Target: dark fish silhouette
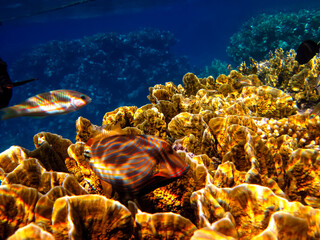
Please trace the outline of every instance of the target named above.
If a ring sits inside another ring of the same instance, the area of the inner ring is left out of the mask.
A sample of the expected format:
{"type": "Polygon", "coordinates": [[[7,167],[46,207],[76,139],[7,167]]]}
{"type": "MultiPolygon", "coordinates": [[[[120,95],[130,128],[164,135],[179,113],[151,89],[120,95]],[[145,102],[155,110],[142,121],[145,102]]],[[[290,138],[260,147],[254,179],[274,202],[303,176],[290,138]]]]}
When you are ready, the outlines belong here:
{"type": "Polygon", "coordinates": [[[11,80],[7,71],[7,65],[0,57],[0,108],[3,108],[8,106],[11,98],[12,96],[12,88],[18,86],[22,85],[29,82],[33,81],[36,79],[31,79],[23,81],[13,83],[11,80]]]}
{"type": "Polygon", "coordinates": [[[296,58],[295,59],[300,65],[309,62],[319,51],[319,44],[315,42],[312,40],[306,40],[301,43],[296,52],[297,52],[296,58]]]}

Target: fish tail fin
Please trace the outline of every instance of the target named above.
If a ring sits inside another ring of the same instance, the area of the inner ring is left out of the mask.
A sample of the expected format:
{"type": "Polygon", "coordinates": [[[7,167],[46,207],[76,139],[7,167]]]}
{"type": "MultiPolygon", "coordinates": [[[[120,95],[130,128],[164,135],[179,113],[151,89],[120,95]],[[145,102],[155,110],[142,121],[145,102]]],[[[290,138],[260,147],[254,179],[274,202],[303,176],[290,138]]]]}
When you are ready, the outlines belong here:
{"type": "Polygon", "coordinates": [[[2,113],[1,119],[4,120],[14,118],[17,116],[17,112],[13,109],[9,107],[10,108],[6,108],[0,109],[0,110],[2,113]]]}
{"type": "Polygon", "coordinates": [[[13,87],[14,87],[18,86],[23,85],[32,81],[36,80],[36,78],[31,78],[33,79],[30,79],[18,82],[13,83],[13,87]]]}

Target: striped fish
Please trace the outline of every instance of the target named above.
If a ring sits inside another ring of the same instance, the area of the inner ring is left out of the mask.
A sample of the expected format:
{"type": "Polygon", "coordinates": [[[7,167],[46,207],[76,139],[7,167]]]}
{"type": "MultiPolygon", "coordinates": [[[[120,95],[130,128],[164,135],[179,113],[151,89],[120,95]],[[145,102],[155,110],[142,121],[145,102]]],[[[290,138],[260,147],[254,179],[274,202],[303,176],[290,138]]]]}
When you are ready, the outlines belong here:
{"type": "Polygon", "coordinates": [[[89,164],[95,173],[103,180],[111,184],[118,193],[123,193],[131,195],[137,195],[144,190],[157,187],[157,184],[183,175],[187,171],[188,166],[171,147],[167,142],[157,137],[145,135],[115,135],[102,138],[92,142],[90,149],[90,159],[89,164]]]}
{"type": "Polygon", "coordinates": [[[2,120],[18,117],[26,116],[37,117],[43,117],[51,115],[55,115],[64,114],[75,111],[86,105],[91,102],[91,98],[79,92],[71,90],[56,90],[44,93],[29,98],[25,101],[19,104],[6,108],[0,109],[0,111],[5,112],[2,116],[2,120]]]}

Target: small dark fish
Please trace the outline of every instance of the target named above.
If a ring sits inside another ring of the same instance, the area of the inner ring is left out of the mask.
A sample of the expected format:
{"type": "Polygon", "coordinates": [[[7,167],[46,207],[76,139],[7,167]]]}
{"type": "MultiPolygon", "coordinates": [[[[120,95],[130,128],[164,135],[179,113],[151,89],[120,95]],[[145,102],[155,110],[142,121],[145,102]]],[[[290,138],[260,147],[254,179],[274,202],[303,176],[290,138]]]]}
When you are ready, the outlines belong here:
{"type": "Polygon", "coordinates": [[[306,63],[310,61],[319,51],[319,44],[315,42],[312,40],[306,40],[301,43],[296,52],[297,52],[297,54],[295,60],[301,65],[306,63]]]}
{"type": "Polygon", "coordinates": [[[114,135],[87,141],[91,153],[89,164],[95,173],[104,181],[110,183],[117,192],[121,194],[125,194],[131,196],[137,196],[142,193],[160,186],[160,184],[181,176],[188,170],[188,166],[172,148],[167,142],[160,138],[146,135],[125,135],[120,133],[119,135],[114,135]]]}
{"type": "Polygon", "coordinates": [[[36,80],[37,79],[31,79],[19,82],[17,82],[13,83],[11,80],[7,71],[7,65],[0,57],[0,108],[3,108],[8,106],[11,98],[12,96],[12,88],[18,86],[22,85],[29,82],[36,80]]]}
{"type": "Polygon", "coordinates": [[[70,90],[56,90],[44,93],[28,98],[25,102],[6,108],[0,109],[5,114],[2,116],[2,120],[18,117],[26,116],[35,117],[43,117],[51,115],[55,115],[64,114],[75,111],[81,108],[91,102],[91,98],[86,95],[76,91],[70,90]]]}

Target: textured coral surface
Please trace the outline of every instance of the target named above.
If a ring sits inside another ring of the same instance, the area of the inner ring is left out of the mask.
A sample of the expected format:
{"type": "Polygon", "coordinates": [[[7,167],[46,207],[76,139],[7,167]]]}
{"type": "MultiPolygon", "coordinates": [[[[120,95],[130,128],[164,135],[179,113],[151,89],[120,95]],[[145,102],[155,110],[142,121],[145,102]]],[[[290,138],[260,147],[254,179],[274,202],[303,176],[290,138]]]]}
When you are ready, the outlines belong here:
{"type": "Polygon", "coordinates": [[[261,14],[251,18],[243,24],[240,30],[232,35],[230,43],[227,49],[227,53],[235,62],[239,63],[242,61],[248,61],[250,56],[257,60],[261,60],[265,58],[270,50],[272,51],[278,48],[283,48],[284,50],[297,49],[301,42],[307,39],[318,39],[320,29],[319,14],[319,8],[312,8],[304,9],[297,12],[284,12],[269,14],[261,14]]]}
{"type": "Polygon", "coordinates": [[[280,50],[263,64],[254,63],[249,67],[243,65],[226,76],[200,78],[189,72],[183,78],[183,85],[177,86],[171,82],[149,88],[150,103],[139,108],[135,106],[123,106],[105,114],[101,126],[93,125],[89,119],[79,117],[76,123],[77,135],[75,143],[54,134],[41,132],[34,137],[36,149],[32,151],[14,146],[0,154],[0,203],[1,207],[0,238],[23,239],[26,235],[39,239],[226,239],[320,239],[320,233],[320,173],[320,140],[319,115],[310,115],[309,111],[299,110],[297,103],[313,104],[319,100],[319,92],[311,91],[313,71],[318,71],[318,58],[297,69],[291,55],[284,55],[280,50]],[[88,165],[88,150],[85,144],[92,137],[112,132],[115,127],[122,128],[122,134],[146,134],[160,137],[172,144],[174,149],[189,166],[189,170],[181,177],[167,184],[138,196],[122,198],[111,185],[98,178],[88,165]]]}

